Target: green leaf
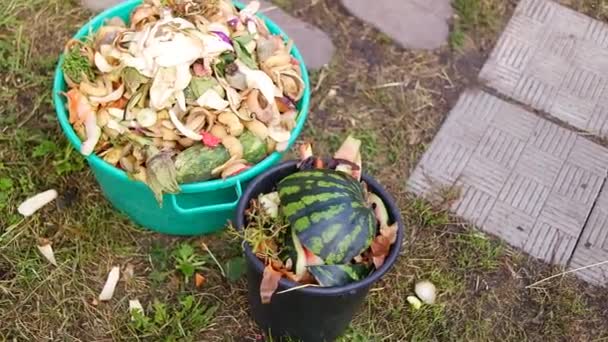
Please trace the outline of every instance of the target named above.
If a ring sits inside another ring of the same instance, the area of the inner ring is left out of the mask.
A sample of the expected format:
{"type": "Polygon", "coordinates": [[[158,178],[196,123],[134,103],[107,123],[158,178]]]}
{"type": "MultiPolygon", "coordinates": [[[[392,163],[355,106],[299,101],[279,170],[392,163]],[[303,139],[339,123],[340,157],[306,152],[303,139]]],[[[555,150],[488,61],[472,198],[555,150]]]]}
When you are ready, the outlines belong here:
{"type": "Polygon", "coordinates": [[[232,52],[228,51],[226,51],[219,56],[219,59],[226,65],[232,63],[236,60],[237,56],[232,52]]]}
{"type": "Polygon", "coordinates": [[[187,259],[194,255],[195,253],[194,249],[190,244],[184,243],[180,245],[180,246],[176,253],[177,257],[183,259],[187,259]]]}
{"type": "Polygon", "coordinates": [[[65,56],[63,66],[62,68],[65,74],[74,82],[79,83],[83,81],[83,75],[87,77],[89,80],[93,80],[95,76],[92,66],[89,61],[88,57],[81,53],[79,45],[74,45],[67,53],[65,56]]]}
{"type": "Polygon", "coordinates": [[[153,267],[158,270],[166,270],[167,268],[169,256],[168,249],[158,243],[154,243],[150,252],[150,256],[153,267]]]}
{"type": "Polygon", "coordinates": [[[157,270],[153,270],[148,276],[150,280],[152,280],[153,283],[158,284],[164,282],[167,277],[169,273],[157,270]]]}
{"type": "Polygon", "coordinates": [[[246,35],[243,35],[233,38],[234,41],[236,41],[243,46],[247,45],[249,43],[254,39],[253,35],[249,34],[244,34],[246,35]]]}
{"type": "Polygon", "coordinates": [[[242,278],[246,270],[246,260],[242,257],[236,257],[227,261],[225,268],[226,276],[230,282],[235,282],[242,278]]]}
{"type": "Polygon", "coordinates": [[[185,283],[188,283],[190,278],[193,276],[197,269],[205,264],[205,260],[197,254],[192,246],[184,242],[174,253],[175,263],[175,269],[179,270],[185,277],[185,283]]]}
{"type": "Polygon", "coordinates": [[[216,63],[212,65],[212,68],[214,73],[216,77],[224,77],[225,75],[225,69],[227,65],[233,63],[236,59],[237,58],[236,54],[230,51],[226,51],[219,56],[219,61],[216,63]]]}
{"type": "Polygon", "coordinates": [[[145,314],[138,310],[134,310],[130,312],[133,319],[132,326],[137,330],[141,332],[148,332],[152,330],[153,324],[150,318],[145,315],[145,314]]]}
{"type": "Polygon", "coordinates": [[[5,192],[0,191],[0,209],[4,209],[7,205],[9,197],[9,194],[5,192]]]}
{"type": "Polygon", "coordinates": [[[51,141],[47,140],[43,140],[39,145],[34,148],[32,155],[33,158],[54,154],[59,151],[59,149],[55,143],[51,141]]]}
{"type": "Polygon", "coordinates": [[[207,91],[210,89],[214,89],[220,92],[221,87],[215,78],[211,77],[193,77],[188,87],[186,88],[185,93],[186,98],[190,101],[195,101],[207,91]]]}
{"type": "Polygon", "coordinates": [[[184,262],[186,263],[179,264],[178,268],[185,276],[189,278],[193,276],[195,271],[195,268],[193,264],[184,262]]]}
{"type": "Polygon", "coordinates": [[[12,189],[14,184],[11,178],[5,177],[0,177],[0,191],[6,191],[12,189]]]}
{"type": "Polygon", "coordinates": [[[167,320],[168,319],[168,315],[166,307],[166,305],[162,303],[157,300],[155,300],[153,306],[154,312],[154,320],[155,324],[159,325],[163,325],[167,320]]]}
{"type": "Polygon", "coordinates": [[[191,309],[194,305],[194,298],[191,294],[180,299],[180,304],[182,307],[182,311],[187,311],[191,309]]]}
{"type": "Polygon", "coordinates": [[[247,66],[252,69],[258,69],[258,67],[255,61],[253,56],[249,53],[245,46],[238,41],[235,41],[234,48],[239,60],[240,60],[247,66]]]}
{"type": "Polygon", "coordinates": [[[69,145],[65,147],[63,155],[57,155],[63,159],[53,161],[56,173],[60,175],[66,174],[83,170],[85,165],[84,166],[85,159],[81,155],[77,153],[73,153],[75,150],[69,145]]]}
{"type": "Polygon", "coordinates": [[[131,93],[135,93],[139,88],[143,84],[148,83],[149,79],[138,72],[135,68],[131,67],[127,67],[123,69],[122,77],[124,82],[127,89],[131,93]]]}

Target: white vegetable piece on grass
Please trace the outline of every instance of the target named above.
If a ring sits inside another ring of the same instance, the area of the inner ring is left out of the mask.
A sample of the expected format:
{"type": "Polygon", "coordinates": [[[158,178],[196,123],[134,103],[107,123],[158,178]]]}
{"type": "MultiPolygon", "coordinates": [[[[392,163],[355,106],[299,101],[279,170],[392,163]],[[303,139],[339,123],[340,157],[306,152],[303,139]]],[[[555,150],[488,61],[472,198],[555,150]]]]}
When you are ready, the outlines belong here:
{"type": "Polygon", "coordinates": [[[415,292],[418,297],[422,301],[427,304],[434,304],[436,297],[436,288],[434,284],[429,281],[425,280],[423,281],[419,281],[415,286],[415,292]]]}
{"type": "Polygon", "coordinates": [[[419,298],[418,298],[415,296],[408,296],[407,299],[408,303],[415,309],[417,310],[421,308],[422,304],[422,303],[419,298]]]}
{"type": "Polygon", "coordinates": [[[57,263],[54,254],[54,252],[50,244],[51,243],[47,243],[43,245],[37,245],[37,247],[40,252],[52,265],[57,266],[57,263]]]}
{"type": "Polygon", "coordinates": [[[138,311],[142,314],[144,314],[144,310],[142,305],[138,299],[133,299],[135,300],[129,300],[129,312],[130,312],[132,316],[132,320],[136,319],[135,318],[133,315],[134,311],[138,311]]]}
{"type": "Polygon", "coordinates": [[[111,270],[109,274],[105,284],[99,296],[99,301],[106,301],[110,300],[113,296],[116,287],[120,277],[120,266],[114,266],[111,270]]]}
{"type": "Polygon", "coordinates": [[[26,217],[33,215],[39,209],[51,202],[58,197],[57,190],[51,189],[38,194],[31,197],[22,202],[18,208],[18,212],[22,215],[26,217]]]}

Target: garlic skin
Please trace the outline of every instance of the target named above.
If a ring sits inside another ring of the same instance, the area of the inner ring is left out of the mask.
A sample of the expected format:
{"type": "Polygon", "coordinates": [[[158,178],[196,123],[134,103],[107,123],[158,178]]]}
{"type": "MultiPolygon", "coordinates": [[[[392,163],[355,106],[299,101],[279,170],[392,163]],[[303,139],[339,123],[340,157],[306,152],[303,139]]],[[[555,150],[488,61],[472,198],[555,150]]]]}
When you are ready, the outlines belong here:
{"type": "Polygon", "coordinates": [[[422,301],[427,304],[434,304],[436,299],[436,288],[434,284],[427,280],[419,281],[415,286],[415,292],[418,297],[422,301]]]}

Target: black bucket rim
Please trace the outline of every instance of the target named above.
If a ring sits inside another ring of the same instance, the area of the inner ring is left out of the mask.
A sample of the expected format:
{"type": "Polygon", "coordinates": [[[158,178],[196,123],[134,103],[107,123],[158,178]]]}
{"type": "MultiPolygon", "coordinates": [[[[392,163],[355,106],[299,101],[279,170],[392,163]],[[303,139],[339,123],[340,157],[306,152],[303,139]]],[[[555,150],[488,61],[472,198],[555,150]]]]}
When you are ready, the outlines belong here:
{"type": "MultiPolygon", "coordinates": [[[[399,209],[394,198],[382,185],[369,175],[363,172],[361,175],[361,179],[366,182],[369,188],[374,190],[374,193],[384,199],[389,215],[393,217],[398,226],[397,238],[382,266],[378,269],[373,271],[371,275],[360,281],[341,286],[333,287],[303,287],[296,289],[299,293],[317,296],[338,296],[350,292],[370,287],[387,273],[392,268],[400,254],[405,233],[404,223],[399,209]]],[[[295,160],[289,160],[276,165],[254,178],[249,184],[239,200],[236,210],[236,229],[240,231],[245,228],[245,212],[252,197],[252,193],[257,184],[261,182],[267,177],[281,170],[297,167],[299,161],[295,160]]],[[[243,246],[246,257],[254,267],[257,272],[263,274],[265,266],[263,262],[254,254],[249,244],[243,241],[243,246]]],[[[302,284],[292,281],[282,277],[279,282],[279,289],[289,289],[302,286],[302,284]]]]}

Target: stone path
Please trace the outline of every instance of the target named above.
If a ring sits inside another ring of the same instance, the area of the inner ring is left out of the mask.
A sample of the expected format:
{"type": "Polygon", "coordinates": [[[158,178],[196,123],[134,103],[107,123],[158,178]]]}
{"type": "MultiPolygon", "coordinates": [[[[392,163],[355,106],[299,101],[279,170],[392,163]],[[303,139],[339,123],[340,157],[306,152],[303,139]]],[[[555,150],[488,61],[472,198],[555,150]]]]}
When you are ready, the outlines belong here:
{"type": "Polygon", "coordinates": [[[461,197],[451,206],[455,213],[491,233],[499,236],[515,247],[522,248],[534,256],[557,264],[566,265],[571,256],[608,171],[608,150],[585,139],[524,109],[481,91],[467,91],[462,95],[409,181],[410,188],[417,193],[421,194],[437,191],[437,186],[455,186],[461,190],[461,197]]]}
{"type": "MultiPolygon", "coordinates": [[[[306,64],[310,70],[314,70],[319,69],[330,62],[335,50],[335,48],[329,36],[317,27],[291,16],[284,11],[275,6],[269,1],[261,0],[262,6],[261,11],[283,29],[288,36],[293,40],[302,54],[306,64]]],[[[84,7],[96,12],[103,10],[113,6],[124,0],[81,0],[84,7]]],[[[248,4],[249,0],[243,2],[248,4]]]]}
{"type": "MultiPolygon", "coordinates": [[[[577,268],[608,260],[608,187],[605,183],[608,172],[608,149],[587,139],[588,134],[581,134],[543,118],[520,105],[507,102],[482,90],[467,90],[461,97],[408,181],[409,190],[432,199],[445,186],[460,189],[460,196],[450,208],[458,215],[534,256],[551,263],[577,268]]],[[[522,0],[480,75],[484,83],[516,101],[548,114],[575,127],[606,136],[608,96],[608,26],[548,0],[522,0]]],[[[608,264],[575,273],[580,277],[595,284],[608,285],[608,264]]]]}
{"type": "Polygon", "coordinates": [[[389,36],[403,47],[413,49],[435,49],[446,43],[449,35],[449,21],[453,15],[453,11],[450,0],[342,0],[343,5],[354,15],[371,24],[381,31],[389,36]]]}
{"type": "MultiPolygon", "coordinates": [[[[589,218],[570,263],[571,268],[578,268],[602,262],[608,260],[608,185],[605,184],[603,187],[589,218]]],[[[578,272],[578,276],[594,284],[608,285],[608,266],[603,266],[586,269],[578,272]]]]}
{"type": "Polygon", "coordinates": [[[578,128],[608,138],[608,25],[550,1],[524,1],[518,8],[479,77],[489,86],[515,99],[545,112],[578,128]]]}

